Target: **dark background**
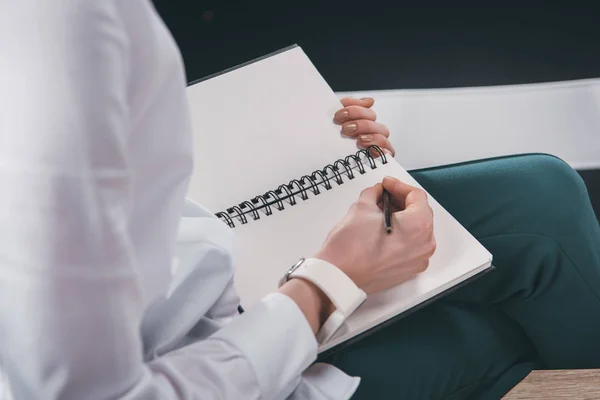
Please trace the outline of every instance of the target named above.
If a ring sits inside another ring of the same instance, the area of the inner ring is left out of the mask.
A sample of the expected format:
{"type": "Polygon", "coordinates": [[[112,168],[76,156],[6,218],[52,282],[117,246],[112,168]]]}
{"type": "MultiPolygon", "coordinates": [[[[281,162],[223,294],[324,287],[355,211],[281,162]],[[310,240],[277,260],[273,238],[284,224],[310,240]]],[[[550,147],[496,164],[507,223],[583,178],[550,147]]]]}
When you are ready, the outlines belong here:
{"type": "MultiPolygon", "coordinates": [[[[335,91],[496,85],[553,81],[600,77],[600,2],[575,3],[564,1],[523,1],[523,5],[511,5],[505,2],[467,3],[433,1],[425,2],[335,1],[319,3],[290,1],[268,2],[229,1],[154,0],[156,7],[170,29],[182,51],[189,82],[295,43],[301,46],[335,91]]],[[[596,208],[596,214],[600,216],[600,171],[579,171],[586,181],[596,208]]]]}

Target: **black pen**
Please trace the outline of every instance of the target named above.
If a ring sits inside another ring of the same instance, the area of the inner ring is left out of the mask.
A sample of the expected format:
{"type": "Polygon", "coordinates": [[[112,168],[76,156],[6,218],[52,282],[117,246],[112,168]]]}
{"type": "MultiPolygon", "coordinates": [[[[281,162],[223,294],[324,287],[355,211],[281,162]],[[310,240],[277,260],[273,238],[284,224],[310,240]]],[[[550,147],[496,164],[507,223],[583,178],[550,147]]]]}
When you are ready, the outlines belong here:
{"type": "Polygon", "coordinates": [[[391,212],[390,195],[388,191],[384,189],[382,198],[383,202],[384,222],[384,226],[387,233],[389,234],[392,232],[391,217],[391,212]]]}

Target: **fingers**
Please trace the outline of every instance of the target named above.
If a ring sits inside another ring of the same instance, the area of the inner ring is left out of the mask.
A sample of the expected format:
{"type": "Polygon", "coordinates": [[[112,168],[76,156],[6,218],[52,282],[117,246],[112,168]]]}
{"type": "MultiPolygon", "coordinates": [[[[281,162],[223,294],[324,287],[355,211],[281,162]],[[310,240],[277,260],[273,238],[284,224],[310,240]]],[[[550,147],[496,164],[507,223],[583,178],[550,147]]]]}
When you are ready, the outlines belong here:
{"type": "MultiPolygon", "coordinates": [[[[385,176],[382,185],[391,195],[396,203],[402,198],[404,203],[403,211],[395,215],[396,218],[403,218],[401,225],[414,232],[420,232],[424,234],[431,234],[431,239],[433,239],[433,221],[434,217],[433,210],[429,205],[427,193],[423,189],[411,186],[397,179],[385,176]]],[[[435,241],[431,240],[433,252],[435,249],[435,241]]]]}
{"type": "Polygon", "coordinates": [[[412,191],[405,197],[405,209],[415,208],[422,209],[428,209],[430,212],[430,209],[427,195],[425,191],[421,189],[416,188],[412,191]]]}
{"type": "MultiPolygon", "coordinates": [[[[362,148],[366,148],[370,146],[375,145],[381,148],[385,152],[391,155],[392,157],[395,156],[395,150],[388,138],[382,135],[378,134],[375,135],[371,134],[367,134],[365,135],[360,135],[358,138],[358,145],[362,148]]],[[[379,152],[375,151],[371,151],[371,153],[375,158],[380,156],[379,152]]]]}
{"type": "Polygon", "coordinates": [[[334,115],[334,121],[339,124],[349,121],[364,119],[368,120],[375,121],[377,116],[374,110],[361,106],[356,105],[352,105],[344,108],[338,111],[334,115]]]}
{"type": "Polygon", "coordinates": [[[385,125],[369,120],[363,119],[361,120],[353,120],[343,124],[341,130],[343,135],[352,137],[356,137],[363,134],[378,134],[382,135],[387,138],[390,134],[389,129],[385,125]]]}
{"type": "Polygon", "coordinates": [[[373,98],[372,98],[367,97],[358,99],[354,98],[345,98],[341,99],[341,103],[346,107],[354,105],[369,108],[373,106],[375,102],[373,98]]]}
{"type": "MultiPolygon", "coordinates": [[[[358,146],[365,149],[369,146],[376,145],[391,155],[395,157],[395,150],[388,139],[390,135],[389,129],[384,125],[376,122],[377,115],[370,107],[374,104],[374,100],[370,98],[354,99],[356,98],[345,98],[340,101],[345,106],[334,115],[334,121],[342,126],[341,130],[343,135],[356,138],[358,146]]],[[[377,157],[379,155],[376,151],[373,155],[377,157]]]]}
{"type": "Polygon", "coordinates": [[[390,194],[396,204],[403,204],[405,209],[412,207],[422,207],[424,206],[429,207],[427,196],[426,192],[422,189],[409,185],[395,178],[389,177],[385,177],[383,180],[382,185],[390,194]]]}
{"type": "Polygon", "coordinates": [[[392,195],[392,197],[404,200],[408,195],[412,191],[416,189],[416,188],[401,181],[397,179],[392,177],[387,176],[383,178],[382,184],[385,189],[392,195]]]}
{"type": "Polygon", "coordinates": [[[363,202],[370,204],[376,205],[380,202],[383,192],[383,185],[379,183],[375,185],[363,190],[360,195],[358,201],[363,202]]]}

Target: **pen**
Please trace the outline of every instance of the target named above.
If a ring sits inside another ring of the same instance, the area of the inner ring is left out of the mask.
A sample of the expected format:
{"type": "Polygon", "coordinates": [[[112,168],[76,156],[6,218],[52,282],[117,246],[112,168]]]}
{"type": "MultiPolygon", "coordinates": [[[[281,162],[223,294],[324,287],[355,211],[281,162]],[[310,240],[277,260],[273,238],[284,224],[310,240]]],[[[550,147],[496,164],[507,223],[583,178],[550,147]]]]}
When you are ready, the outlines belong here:
{"type": "Polygon", "coordinates": [[[384,226],[387,233],[389,234],[392,232],[391,219],[391,212],[390,195],[388,191],[384,189],[382,198],[383,202],[384,222],[384,226]]]}

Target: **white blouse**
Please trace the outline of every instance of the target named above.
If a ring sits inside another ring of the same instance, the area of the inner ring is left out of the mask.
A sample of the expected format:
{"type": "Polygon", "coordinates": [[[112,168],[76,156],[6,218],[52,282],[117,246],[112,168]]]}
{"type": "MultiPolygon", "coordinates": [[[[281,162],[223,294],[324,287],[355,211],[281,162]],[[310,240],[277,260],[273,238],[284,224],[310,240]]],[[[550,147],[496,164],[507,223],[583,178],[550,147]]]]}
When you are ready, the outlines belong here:
{"type": "Polygon", "coordinates": [[[0,398],[32,399],[347,399],[353,394],[359,382],[331,366],[316,363],[317,344],[306,319],[292,300],[276,292],[240,316],[236,311],[238,301],[232,282],[232,231],[199,205],[183,201],[192,167],[190,126],[181,58],[174,41],[148,0],[20,0],[0,2],[0,249],[0,398]]]}

